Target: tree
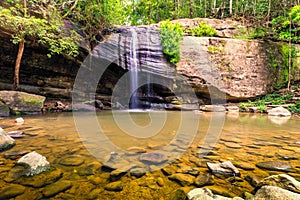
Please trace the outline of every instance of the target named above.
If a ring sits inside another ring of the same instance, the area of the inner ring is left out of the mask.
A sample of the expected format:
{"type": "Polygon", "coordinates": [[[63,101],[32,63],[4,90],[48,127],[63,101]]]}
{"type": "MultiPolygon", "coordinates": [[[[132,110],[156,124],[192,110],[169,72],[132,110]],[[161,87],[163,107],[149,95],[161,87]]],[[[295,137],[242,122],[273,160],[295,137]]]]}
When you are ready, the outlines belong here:
{"type": "Polygon", "coordinates": [[[0,33],[11,37],[14,44],[18,44],[19,47],[15,65],[14,79],[13,90],[17,90],[19,86],[19,71],[26,42],[26,40],[35,40],[49,49],[49,57],[54,54],[63,54],[71,56],[76,56],[78,53],[78,45],[80,38],[78,34],[74,31],[65,29],[62,19],[60,15],[55,8],[55,7],[44,0],[18,0],[14,1],[9,1],[5,4],[1,4],[0,9],[0,33]]]}

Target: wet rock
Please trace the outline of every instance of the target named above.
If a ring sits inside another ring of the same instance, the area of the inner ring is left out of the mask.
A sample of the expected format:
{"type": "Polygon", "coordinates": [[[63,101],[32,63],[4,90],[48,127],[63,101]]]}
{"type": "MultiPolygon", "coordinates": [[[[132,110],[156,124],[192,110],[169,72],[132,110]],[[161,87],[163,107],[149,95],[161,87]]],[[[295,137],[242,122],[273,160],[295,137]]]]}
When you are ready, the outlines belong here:
{"type": "Polygon", "coordinates": [[[285,155],[278,153],[274,154],[280,159],[285,160],[297,160],[298,158],[292,155],[285,155]]]}
{"type": "Polygon", "coordinates": [[[28,186],[36,188],[40,188],[53,183],[59,180],[62,176],[62,171],[58,169],[54,170],[50,170],[40,174],[33,176],[26,177],[28,176],[23,176],[17,179],[17,183],[21,184],[22,185],[28,186]]]}
{"type": "Polygon", "coordinates": [[[103,190],[102,188],[98,189],[95,189],[90,192],[87,196],[86,198],[89,200],[93,200],[98,199],[98,197],[103,190]]]}
{"type": "Polygon", "coordinates": [[[29,166],[28,165],[24,166],[17,165],[15,166],[9,170],[8,174],[7,175],[4,180],[6,182],[10,183],[18,179],[22,176],[24,176],[27,172],[28,174],[28,170],[29,166]]]}
{"type": "Polygon", "coordinates": [[[300,194],[289,191],[278,187],[272,186],[263,186],[262,188],[257,191],[255,195],[254,200],[295,200],[300,199],[300,194]]]}
{"type": "Polygon", "coordinates": [[[33,151],[33,152],[27,154],[22,157],[18,160],[17,164],[22,165],[27,165],[29,166],[28,171],[26,174],[27,176],[31,176],[45,171],[50,167],[50,163],[47,161],[45,157],[33,151]]]}
{"type": "Polygon", "coordinates": [[[236,143],[232,142],[226,142],[223,144],[227,147],[231,148],[238,149],[242,148],[242,146],[236,143]]]}
{"type": "Polygon", "coordinates": [[[275,161],[268,161],[264,162],[261,162],[256,164],[257,167],[268,170],[280,171],[289,172],[293,172],[294,170],[289,164],[285,162],[275,161]]]}
{"type": "Polygon", "coordinates": [[[188,185],[192,185],[194,182],[195,177],[191,175],[188,174],[176,173],[177,174],[173,174],[168,177],[171,180],[173,180],[177,182],[181,185],[184,186],[188,185]]]}
{"type": "Polygon", "coordinates": [[[109,183],[105,186],[105,190],[112,191],[122,191],[123,189],[123,183],[121,181],[118,181],[109,183]]]}
{"type": "Polygon", "coordinates": [[[211,163],[209,163],[208,161],[207,166],[213,174],[217,174],[228,175],[235,176],[235,175],[239,176],[240,174],[240,173],[236,167],[229,161],[226,161],[219,164],[211,163]]]}
{"type": "Polygon", "coordinates": [[[226,111],[231,112],[239,112],[239,107],[237,106],[226,106],[226,111]]]}
{"type": "Polygon", "coordinates": [[[300,182],[288,175],[284,174],[279,174],[281,175],[276,175],[270,176],[262,180],[257,186],[256,190],[260,188],[265,185],[272,186],[280,187],[280,188],[288,190],[292,192],[299,193],[300,193],[300,182]]]}
{"type": "Polygon", "coordinates": [[[95,112],[96,110],[97,109],[93,106],[85,104],[75,103],[77,104],[71,104],[73,105],[69,107],[70,110],[75,111],[80,111],[91,112],[95,112]]]}
{"type": "Polygon", "coordinates": [[[198,176],[197,176],[194,182],[196,186],[201,187],[208,185],[213,185],[214,183],[214,181],[212,175],[208,173],[204,173],[206,174],[202,174],[198,176]]]}
{"type": "Polygon", "coordinates": [[[146,174],[146,170],[143,168],[134,168],[130,170],[130,174],[131,176],[135,176],[135,177],[139,178],[145,175],[146,174]]]}
{"type": "Polygon", "coordinates": [[[23,132],[19,131],[12,131],[5,133],[10,136],[12,138],[23,138],[24,137],[23,132]]]}
{"type": "Polygon", "coordinates": [[[268,115],[273,116],[281,116],[285,117],[287,116],[291,116],[291,115],[290,111],[289,111],[281,106],[274,108],[268,111],[268,115]]]}
{"type": "Polygon", "coordinates": [[[238,168],[240,168],[247,171],[251,171],[255,169],[255,168],[252,164],[246,163],[242,162],[244,163],[234,163],[234,167],[235,166],[238,168]]]}
{"type": "Polygon", "coordinates": [[[184,188],[180,188],[175,191],[172,193],[171,194],[169,199],[172,200],[170,199],[175,200],[186,200],[187,196],[187,192],[188,192],[187,188],[183,187],[184,188]]]}
{"type": "Polygon", "coordinates": [[[146,149],[142,148],[143,147],[131,146],[133,147],[130,147],[126,150],[131,154],[146,153],[146,149]]]}
{"type": "Polygon", "coordinates": [[[25,122],[23,118],[21,117],[15,119],[15,123],[19,124],[23,124],[25,122]]]}
{"type": "Polygon", "coordinates": [[[64,158],[59,161],[59,164],[66,166],[78,166],[84,163],[84,161],[82,157],[81,156],[73,155],[71,156],[69,156],[64,158]]]}
{"type": "Polygon", "coordinates": [[[19,150],[17,151],[11,151],[7,152],[4,154],[4,158],[14,160],[20,158],[20,157],[25,155],[25,154],[29,153],[29,151],[25,151],[19,150]]]}
{"type": "Polygon", "coordinates": [[[262,178],[258,176],[253,174],[250,174],[246,176],[245,179],[248,183],[254,187],[256,187],[262,179],[262,178]]]}
{"type": "Polygon", "coordinates": [[[202,105],[204,106],[200,106],[200,110],[202,111],[209,112],[222,112],[226,111],[225,107],[221,105],[202,105]]]}
{"type": "Polygon", "coordinates": [[[72,185],[71,181],[64,180],[60,180],[62,181],[59,181],[45,187],[42,192],[45,197],[51,197],[61,192],[65,191],[70,188],[72,187],[72,185]]]}
{"type": "Polygon", "coordinates": [[[147,164],[160,164],[166,162],[168,160],[167,156],[161,153],[153,152],[149,153],[145,153],[140,156],[140,161],[141,161],[147,164]]]}
{"type": "Polygon", "coordinates": [[[189,192],[188,192],[187,196],[188,200],[211,200],[215,199],[212,197],[214,196],[212,192],[210,192],[212,191],[206,188],[197,188],[195,189],[194,189],[189,192]]]}
{"type": "Polygon", "coordinates": [[[160,177],[158,177],[156,181],[157,184],[161,187],[163,187],[165,185],[164,180],[160,177]]]}
{"type": "Polygon", "coordinates": [[[0,190],[0,199],[9,199],[15,197],[24,193],[25,191],[25,187],[20,185],[12,184],[12,185],[5,187],[1,189],[0,190]]]}
{"type": "Polygon", "coordinates": [[[15,145],[15,140],[9,136],[5,133],[0,133],[0,152],[11,148],[15,145]]]}

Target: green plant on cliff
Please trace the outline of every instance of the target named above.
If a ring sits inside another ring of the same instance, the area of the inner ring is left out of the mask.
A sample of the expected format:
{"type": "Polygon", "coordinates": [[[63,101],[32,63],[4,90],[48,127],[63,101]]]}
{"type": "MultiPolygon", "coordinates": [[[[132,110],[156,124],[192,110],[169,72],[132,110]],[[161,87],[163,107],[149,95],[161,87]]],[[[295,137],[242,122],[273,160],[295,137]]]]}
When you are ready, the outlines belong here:
{"type": "Polygon", "coordinates": [[[180,42],[183,38],[184,31],[180,24],[176,23],[172,23],[169,21],[164,21],[160,23],[160,27],[159,30],[163,52],[169,60],[172,63],[176,65],[179,62],[180,58],[180,42]]]}
{"type": "Polygon", "coordinates": [[[216,36],[217,32],[214,28],[208,25],[204,22],[202,24],[201,22],[198,26],[189,28],[190,29],[186,30],[186,33],[191,34],[191,35],[200,37],[203,36],[216,36]]]}
{"type": "Polygon", "coordinates": [[[6,35],[12,38],[13,43],[19,46],[15,65],[14,82],[13,89],[17,91],[19,84],[19,70],[25,46],[26,40],[31,39],[33,42],[34,40],[48,48],[49,52],[48,56],[50,57],[55,54],[63,54],[71,56],[76,56],[78,53],[78,44],[80,37],[76,32],[65,29],[60,15],[53,6],[47,4],[39,0],[18,0],[14,1],[7,1],[4,7],[0,6],[0,32],[2,35],[6,35]]]}

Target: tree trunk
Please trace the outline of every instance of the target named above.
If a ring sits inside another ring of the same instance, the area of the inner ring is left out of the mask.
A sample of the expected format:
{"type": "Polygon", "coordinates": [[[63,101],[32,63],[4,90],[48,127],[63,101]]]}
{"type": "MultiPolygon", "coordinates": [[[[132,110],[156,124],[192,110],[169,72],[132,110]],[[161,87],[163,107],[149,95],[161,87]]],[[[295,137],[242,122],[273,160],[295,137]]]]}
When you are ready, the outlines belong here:
{"type": "Polygon", "coordinates": [[[13,90],[18,90],[19,84],[19,72],[21,61],[23,55],[24,49],[24,41],[21,41],[19,44],[18,54],[16,59],[15,68],[14,77],[14,81],[13,90]]]}
{"type": "Polygon", "coordinates": [[[233,0],[230,0],[229,10],[230,14],[231,17],[233,13],[233,0]]]}

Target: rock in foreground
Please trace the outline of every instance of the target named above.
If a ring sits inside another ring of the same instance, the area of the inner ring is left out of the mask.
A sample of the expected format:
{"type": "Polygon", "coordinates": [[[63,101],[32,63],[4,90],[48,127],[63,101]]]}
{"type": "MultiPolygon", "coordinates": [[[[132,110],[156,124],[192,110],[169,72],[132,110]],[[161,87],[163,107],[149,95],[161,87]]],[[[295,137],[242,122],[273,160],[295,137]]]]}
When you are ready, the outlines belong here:
{"type": "Polygon", "coordinates": [[[29,166],[28,171],[26,174],[28,176],[38,174],[46,170],[47,170],[50,165],[48,161],[47,161],[45,157],[39,154],[34,151],[32,152],[27,154],[20,158],[17,163],[21,165],[25,165],[24,164],[29,166]]]}
{"type": "Polygon", "coordinates": [[[299,200],[300,198],[300,194],[295,193],[278,187],[272,186],[264,186],[260,189],[259,189],[255,195],[254,200],[299,200]]]}

